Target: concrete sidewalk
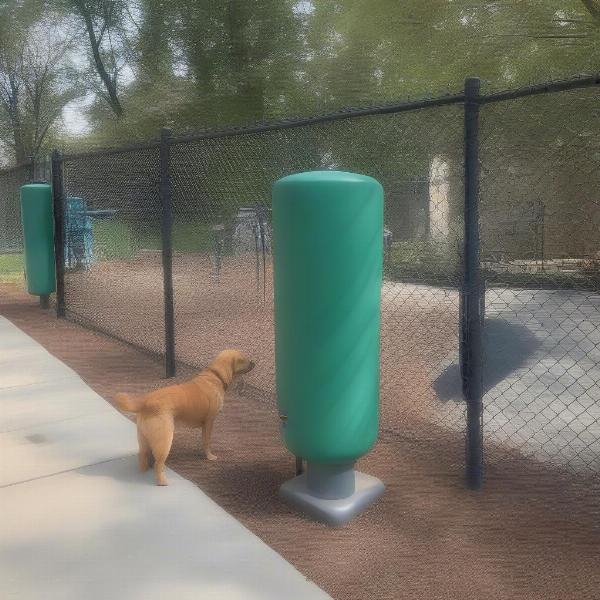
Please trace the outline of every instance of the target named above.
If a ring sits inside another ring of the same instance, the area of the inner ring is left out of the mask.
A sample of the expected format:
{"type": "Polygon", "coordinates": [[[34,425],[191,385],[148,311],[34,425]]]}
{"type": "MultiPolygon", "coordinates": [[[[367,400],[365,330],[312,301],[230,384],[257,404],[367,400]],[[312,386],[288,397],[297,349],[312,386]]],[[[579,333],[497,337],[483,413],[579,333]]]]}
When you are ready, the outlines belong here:
{"type": "Polygon", "coordinates": [[[151,473],[141,474],[137,470],[135,426],[95,393],[76,374],[4,318],[0,317],[0,597],[4,599],[145,600],[172,598],[202,600],[281,600],[325,600],[328,596],[188,481],[169,471],[169,487],[155,487],[151,473]]]}

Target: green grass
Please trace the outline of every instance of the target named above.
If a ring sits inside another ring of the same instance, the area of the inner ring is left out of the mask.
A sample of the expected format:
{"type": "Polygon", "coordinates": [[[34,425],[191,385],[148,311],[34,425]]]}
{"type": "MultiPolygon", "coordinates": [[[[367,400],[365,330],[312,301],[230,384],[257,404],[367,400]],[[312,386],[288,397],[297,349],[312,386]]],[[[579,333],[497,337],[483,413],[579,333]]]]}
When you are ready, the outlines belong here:
{"type": "Polygon", "coordinates": [[[132,234],[131,229],[127,224],[117,221],[96,221],[93,226],[94,240],[94,253],[97,257],[105,260],[131,258],[136,252],[136,240],[132,234]]]}
{"type": "Polygon", "coordinates": [[[173,229],[173,246],[175,251],[187,253],[194,253],[207,252],[211,251],[213,242],[210,226],[205,223],[192,222],[188,223],[175,223],[173,229]]]}
{"type": "Polygon", "coordinates": [[[7,254],[1,255],[0,253],[0,283],[11,283],[23,281],[23,271],[24,267],[23,262],[23,254],[7,254]]]}
{"type": "MultiPolygon", "coordinates": [[[[94,249],[97,256],[105,260],[131,258],[141,250],[161,250],[161,240],[159,226],[137,225],[115,220],[94,222],[94,249]]],[[[212,246],[212,237],[210,226],[202,222],[177,222],[173,225],[172,238],[174,251],[186,253],[199,253],[211,251],[212,246]]]]}

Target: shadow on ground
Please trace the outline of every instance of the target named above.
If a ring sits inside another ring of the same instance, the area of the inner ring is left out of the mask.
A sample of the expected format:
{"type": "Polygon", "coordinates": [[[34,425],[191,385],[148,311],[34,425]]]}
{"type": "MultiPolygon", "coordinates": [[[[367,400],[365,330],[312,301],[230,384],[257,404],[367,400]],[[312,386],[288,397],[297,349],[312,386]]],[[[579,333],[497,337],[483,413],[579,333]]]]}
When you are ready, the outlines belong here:
{"type": "MultiPolygon", "coordinates": [[[[540,348],[541,343],[531,331],[525,326],[512,323],[500,318],[489,318],[485,320],[484,339],[484,394],[489,391],[502,381],[520,369],[524,367],[540,348]]],[[[443,401],[463,401],[460,365],[455,362],[448,366],[436,380],[433,387],[439,399],[443,401]]]]}

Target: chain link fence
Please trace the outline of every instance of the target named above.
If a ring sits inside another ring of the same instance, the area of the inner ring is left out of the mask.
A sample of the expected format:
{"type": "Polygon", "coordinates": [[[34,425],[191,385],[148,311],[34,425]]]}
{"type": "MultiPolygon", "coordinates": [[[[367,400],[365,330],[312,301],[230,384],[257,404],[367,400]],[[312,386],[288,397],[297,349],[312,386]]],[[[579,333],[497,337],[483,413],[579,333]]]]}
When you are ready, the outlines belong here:
{"type": "Polygon", "coordinates": [[[0,171],[0,254],[21,254],[23,245],[20,206],[20,187],[33,179],[32,164],[27,163],[13,168],[0,171]]]}
{"type": "Polygon", "coordinates": [[[270,222],[270,197],[272,182],[286,174],[314,169],[333,169],[355,171],[376,177],[386,189],[385,217],[387,246],[385,283],[382,292],[382,429],[395,432],[422,429],[423,424],[451,420],[457,424],[464,422],[462,404],[437,405],[433,385],[448,355],[457,349],[459,251],[462,228],[459,205],[463,198],[461,167],[462,110],[452,106],[418,112],[368,116],[285,129],[212,138],[174,138],[170,151],[173,186],[174,236],[173,276],[177,358],[195,366],[205,365],[221,347],[239,347],[261,365],[246,378],[260,396],[273,402],[275,394],[272,265],[270,222]],[[435,118],[447,126],[427,131],[427,122],[435,118]],[[426,268],[418,264],[426,252],[426,268]],[[429,332],[428,342],[422,333],[429,332]]]}
{"type": "MultiPolygon", "coordinates": [[[[259,364],[248,378],[248,392],[275,407],[272,262],[270,199],[272,183],[281,176],[310,169],[334,169],[360,172],[377,178],[385,189],[384,278],[382,293],[381,434],[441,441],[467,438],[469,468],[479,470],[482,441],[488,464],[500,464],[510,452],[555,468],[597,475],[600,449],[600,302],[598,266],[600,212],[598,206],[600,147],[597,122],[600,93],[599,79],[585,78],[483,96],[459,94],[409,103],[353,110],[312,118],[188,136],[163,135],[162,141],[132,148],[67,156],[56,164],[62,171],[62,199],[65,248],[62,264],[66,317],[149,351],[200,369],[225,347],[238,347],[259,364]],[[465,138],[465,112],[470,123],[465,138]],[[474,342],[481,333],[481,348],[474,342]]],[[[0,196],[10,193],[1,173],[0,196]]],[[[464,455],[456,454],[455,465],[464,465],[464,455]]],[[[478,486],[481,472],[470,482],[478,486]]]]}
{"type": "Polygon", "coordinates": [[[64,281],[66,316],[79,323],[104,332],[158,355],[164,354],[163,278],[162,274],[159,187],[159,155],[158,146],[134,151],[112,151],[96,155],[65,156],[63,162],[64,281]]]}
{"type": "Polygon", "coordinates": [[[485,301],[486,365],[484,388],[484,434],[488,445],[488,461],[494,461],[496,444],[513,448],[524,455],[584,474],[596,474],[600,465],[600,195],[599,89],[595,87],[530,96],[484,106],[481,111],[481,210],[482,266],[487,285],[485,301]]]}
{"type": "Polygon", "coordinates": [[[27,163],[5,170],[0,170],[0,283],[13,283],[23,280],[23,240],[20,205],[20,186],[33,180],[33,163],[27,163]]]}

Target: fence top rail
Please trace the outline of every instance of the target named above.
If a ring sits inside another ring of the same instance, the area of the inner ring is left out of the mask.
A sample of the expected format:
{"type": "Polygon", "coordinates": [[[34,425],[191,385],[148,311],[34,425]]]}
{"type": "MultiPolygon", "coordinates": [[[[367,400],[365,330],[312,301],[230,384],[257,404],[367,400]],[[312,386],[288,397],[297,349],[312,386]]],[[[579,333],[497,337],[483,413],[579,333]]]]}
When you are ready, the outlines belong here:
{"type": "Polygon", "coordinates": [[[98,149],[74,153],[66,153],[62,154],[62,160],[67,161],[82,158],[97,156],[106,156],[142,150],[157,149],[160,147],[160,140],[153,140],[149,141],[125,145],[113,148],[98,149]]]}
{"type": "Polygon", "coordinates": [[[462,103],[464,99],[464,94],[449,94],[442,96],[382,105],[376,106],[349,108],[314,116],[275,120],[248,126],[226,128],[218,130],[210,130],[198,133],[178,135],[171,138],[171,142],[176,143],[194,142],[198,140],[222,138],[278,130],[282,130],[354,118],[360,117],[391,114],[413,111],[440,106],[462,103]]]}
{"type": "MultiPolygon", "coordinates": [[[[290,129],[359,117],[392,114],[463,103],[465,99],[464,93],[449,93],[441,96],[409,100],[374,106],[348,108],[313,116],[275,120],[246,126],[222,128],[195,133],[176,135],[169,138],[170,143],[181,143],[246,135],[271,131],[290,129]]],[[[481,104],[485,104],[510,100],[529,96],[566,91],[600,85],[600,72],[592,75],[580,75],[569,79],[552,81],[481,95],[475,100],[481,104]]],[[[157,149],[161,146],[159,139],[112,148],[100,149],[64,154],[62,158],[66,161],[87,157],[112,155],[140,150],[157,149]]],[[[0,175],[8,173],[31,165],[31,161],[0,171],[0,175]]]]}
{"type": "Polygon", "coordinates": [[[578,76],[570,79],[551,81],[493,93],[481,95],[479,98],[480,103],[485,104],[510,100],[529,96],[567,91],[600,85],[600,72],[593,75],[578,76]]]}

